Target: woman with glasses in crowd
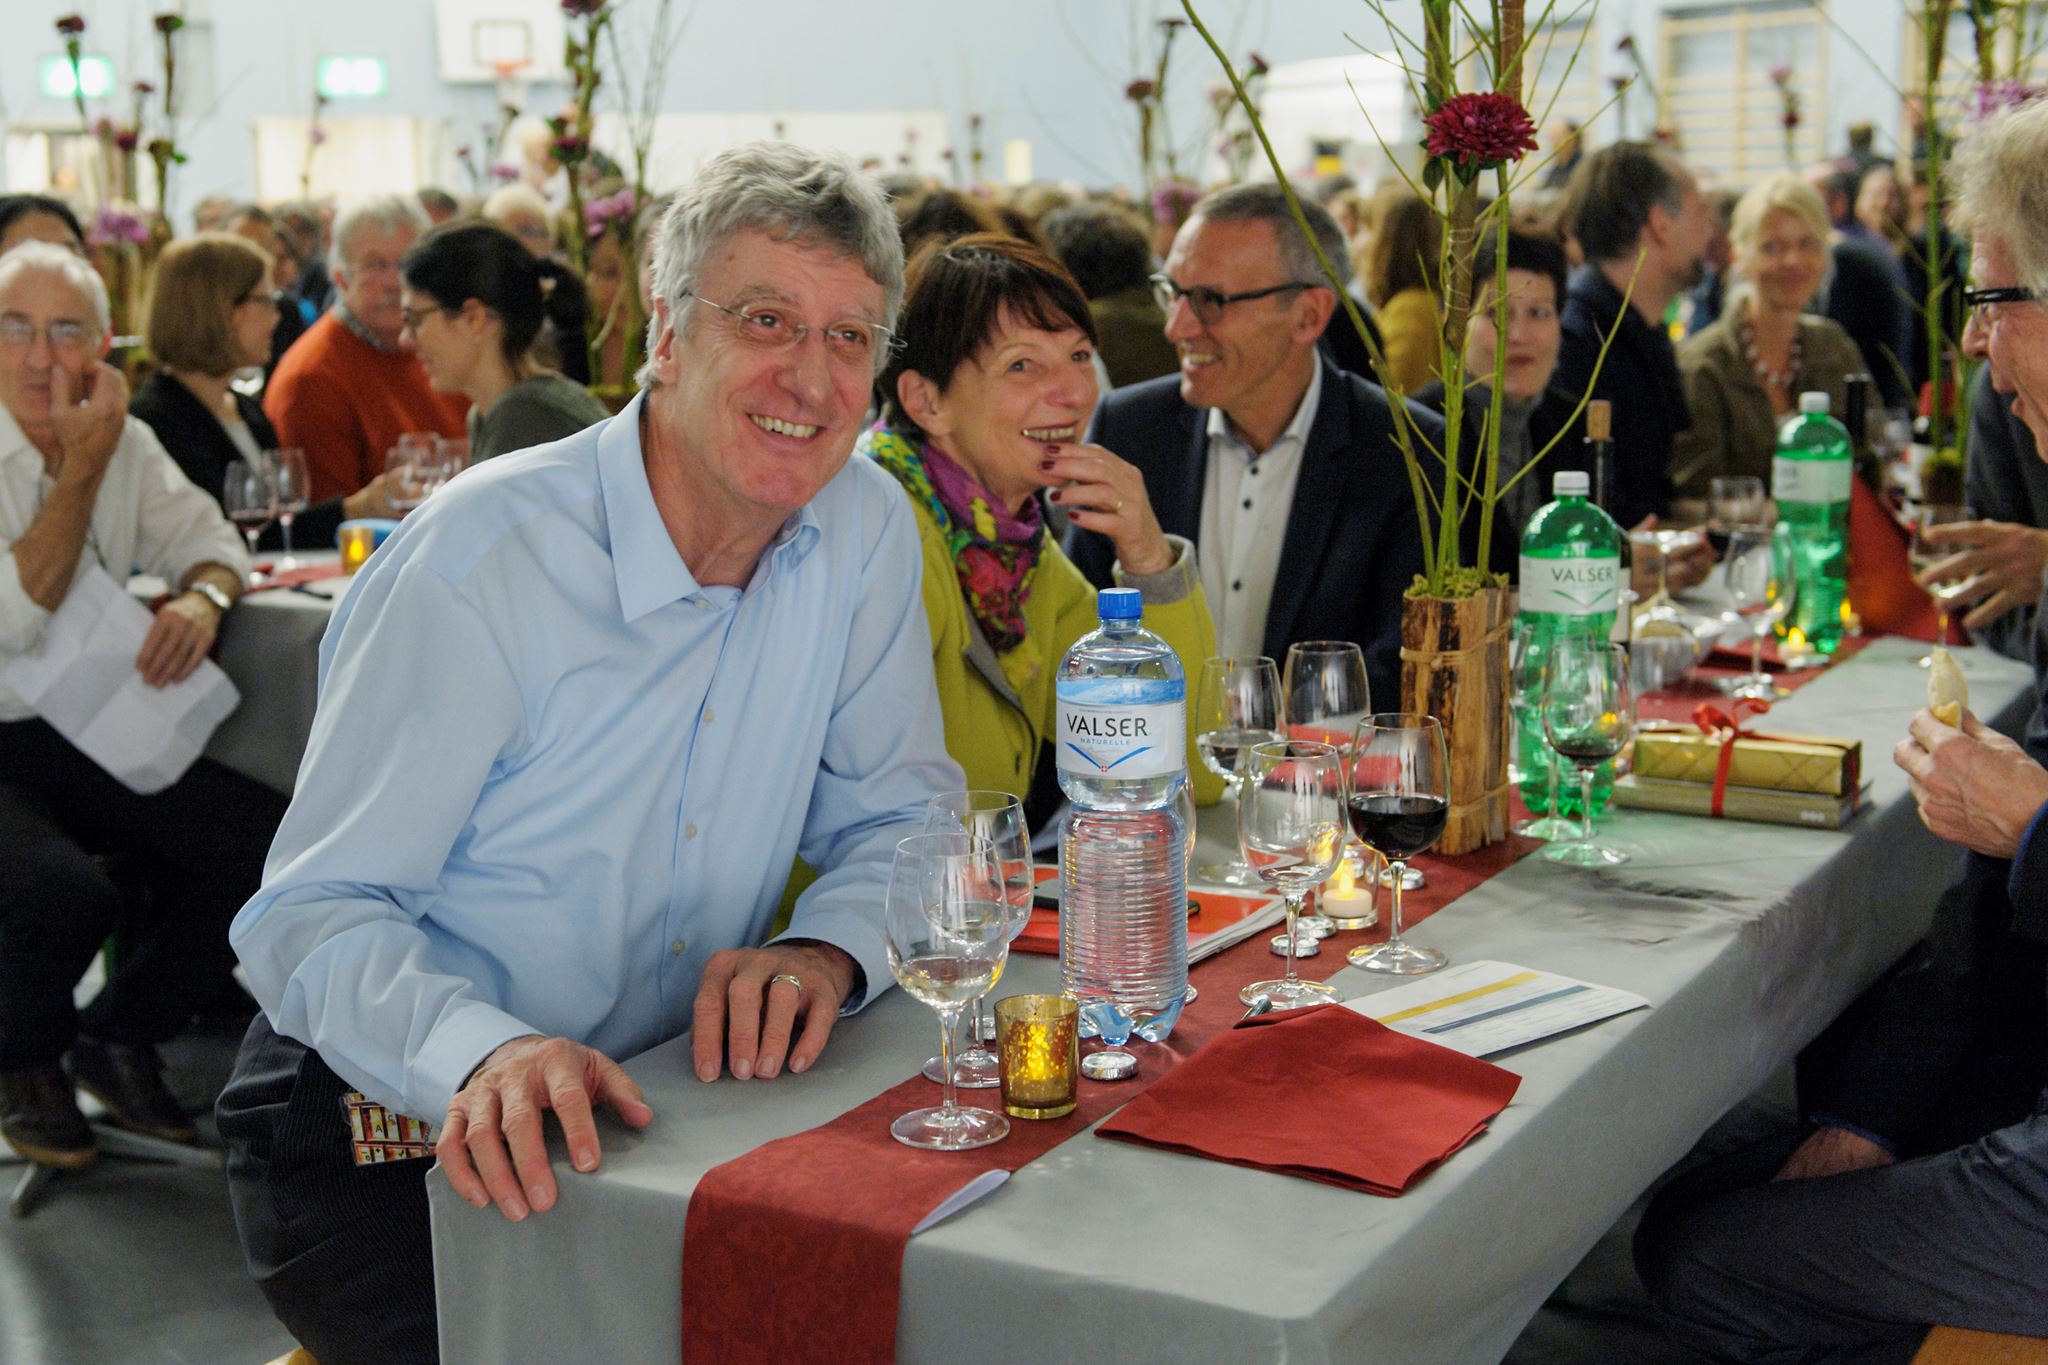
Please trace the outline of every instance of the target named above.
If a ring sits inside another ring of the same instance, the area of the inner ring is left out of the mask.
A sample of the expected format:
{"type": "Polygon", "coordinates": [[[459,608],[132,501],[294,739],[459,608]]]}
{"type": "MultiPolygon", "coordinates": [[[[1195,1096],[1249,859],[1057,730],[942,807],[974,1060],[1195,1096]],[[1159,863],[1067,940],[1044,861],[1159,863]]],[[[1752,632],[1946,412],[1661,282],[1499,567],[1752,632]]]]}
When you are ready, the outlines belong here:
{"type": "Polygon", "coordinates": [[[538,342],[553,335],[558,349],[583,351],[580,325],[560,315],[571,296],[560,284],[572,270],[552,257],[536,257],[512,234],[490,223],[450,222],[428,232],[407,251],[400,264],[404,326],[435,389],[467,396],[473,404],[468,419],[471,462],[560,439],[605,419],[610,413],[585,387],[538,362],[533,353],[538,342]]]}
{"type": "MultiPolygon", "coordinates": [[[[976,234],[929,245],[911,262],[897,348],[882,376],[883,416],[856,446],[901,483],[915,510],[924,548],[924,594],[948,749],[965,770],[968,787],[1028,796],[1054,723],[1054,676],[1066,648],[1098,624],[1094,590],[1047,532],[1040,495],[1059,506],[1074,525],[1109,536],[1118,552],[1118,581],[1144,593],[1144,624],[1172,645],[1192,680],[1216,645],[1192,545],[1161,532],[1138,471],[1110,451],[1081,441],[1099,394],[1093,359],[1098,338],[1087,300],[1071,275],[1046,252],[1003,234],[976,234]]],[[[1191,760],[1198,802],[1220,796],[1220,782],[1191,760]]]]}
{"type": "MultiPolygon", "coordinates": [[[[269,254],[241,236],[209,231],[169,243],[158,258],[145,316],[144,339],[159,368],[137,388],[129,403],[129,413],[148,425],[190,481],[219,501],[228,466],[235,461],[256,462],[280,443],[258,400],[232,388],[235,373],[266,364],[279,311],[271,287],[273,262],[269,254]]],[[[301,546],[332,546],[342,520],[399,515],[385,497],[382,475],[357,492],[311,505],[294,519],[294,541],[301,546]]],[[[277,548],[281,543],[279,527],[267,527],[259,548],[277,548]]]]}

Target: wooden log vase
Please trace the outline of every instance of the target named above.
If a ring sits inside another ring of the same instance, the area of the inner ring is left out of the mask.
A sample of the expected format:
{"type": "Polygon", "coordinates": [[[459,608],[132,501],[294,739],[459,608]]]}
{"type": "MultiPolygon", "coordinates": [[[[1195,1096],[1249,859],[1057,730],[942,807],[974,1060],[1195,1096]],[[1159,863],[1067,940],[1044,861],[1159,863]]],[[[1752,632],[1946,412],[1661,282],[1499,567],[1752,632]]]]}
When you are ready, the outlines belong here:
{"type": "Polygon", "coordinates": [[[1464,853],[1507,838],[1509,799],[1508,763],[1512,742],[1508,660],[1512,607],[1511,590],[1495,586],[1463,598],[1410,597],[1404,604],[1402,624],[1402,709],[1436,717],[1444,727],[1449,762],[1450,806],[1446,830],[1433,852],[1448,855],[1464,853]]]}

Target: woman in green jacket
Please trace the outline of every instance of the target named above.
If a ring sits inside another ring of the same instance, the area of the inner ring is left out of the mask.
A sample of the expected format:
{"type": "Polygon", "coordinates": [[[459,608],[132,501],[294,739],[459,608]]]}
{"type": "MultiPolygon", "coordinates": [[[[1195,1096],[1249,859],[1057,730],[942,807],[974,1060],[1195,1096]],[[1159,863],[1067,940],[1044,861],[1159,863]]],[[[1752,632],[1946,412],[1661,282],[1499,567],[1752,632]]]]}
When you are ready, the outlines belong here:
{"type": "MultiPolygon", "coordinates": [[[[1191,710],[1203,660],[1215,652],[1214,631],[1190,543],[1161,533],[1138,471],[1109,451],[1080,441],[1096,402],[1095,327],[1087,301],[1067,271],[1042,250],[1003,235],[976,234],[926,246],[911,263],[897,349],[882,377],[883,414],[856,447],[899,480],[916,510],[924,551],[923,588],[948,750],[965,771],[968,786],[1026,796],[1054,722],[1056,668],[1069,645],[1096,626],[1095,592],[1047,531],[1037,495],[1044,489],[1075,525],[1107,535],[1117,547],[1119,581],[1144,593],[1144,624],[1173,646],[1187,672],[1191,710]]],[[[1199,764],[1189,732],[1189,765],[1198,805],[1217,800],[1223,785],[1199,764]]]]}

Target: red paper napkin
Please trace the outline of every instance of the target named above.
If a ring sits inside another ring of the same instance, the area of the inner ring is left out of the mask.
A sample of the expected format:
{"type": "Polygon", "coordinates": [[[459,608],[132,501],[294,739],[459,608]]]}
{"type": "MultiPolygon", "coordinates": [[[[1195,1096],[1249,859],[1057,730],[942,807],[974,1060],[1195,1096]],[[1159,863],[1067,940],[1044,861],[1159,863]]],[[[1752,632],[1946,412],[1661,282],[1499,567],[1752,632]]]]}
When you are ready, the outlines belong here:
{"type": "MultiPolygon", "coordinates": [[[[1193,890],[1188,893],[1200,909],[1188,918],[1188,931],[1191,947],[1205,936],[1230,928],[1246,917],[1259,913],[1271,902],[1270,898],[1193,890]]],[[[1059,911],[1046,907],[1034,907],[1028,926],[1010,943],[1011,951],[1056,956],[1059,952],[1059,911]]],[[[1040,882],[1058,874],[1056,869],[1041,869],[1040,882]]]]}
{"type": "Polygon", "coordinates": [[[1223,1035],[1139,1095],[1099,1129],[1100,1135],[1382,1195],[1397,1196],[1478,1135],[1515,1094],[1521,1077],[1483,1061],[1396,1032],[1347,1008],[1326,1006],[1261,1017],[1223,1035]]]}
{"type": "Polygon", "coordinates": [[[330,562],[302,565],[280,573],[270,573],[271,564],[259,563],[254,567],[270,575],[264,582],[248,589],[252,592],[286,588],[302,584],[342,577],[348,572],[338,560],[330,562]]]}

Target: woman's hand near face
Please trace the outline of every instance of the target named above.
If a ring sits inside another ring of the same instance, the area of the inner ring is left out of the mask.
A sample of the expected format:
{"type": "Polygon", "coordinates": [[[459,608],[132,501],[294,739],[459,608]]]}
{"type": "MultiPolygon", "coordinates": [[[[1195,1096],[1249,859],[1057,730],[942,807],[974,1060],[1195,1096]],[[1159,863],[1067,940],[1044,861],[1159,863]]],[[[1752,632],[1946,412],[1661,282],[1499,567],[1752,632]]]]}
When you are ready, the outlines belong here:
{"type": "Polygon", "coordinates": [[[1164,572],[1175,563],[1175,553],[1158,524],[1139,470],[1098,444],[1051,447],[1040,468],[1048,482],[1058,484],[1049,495],[1079,528],[1101,533],[1111,540],[1124,573],[1138,577],[1164,572]]]}

